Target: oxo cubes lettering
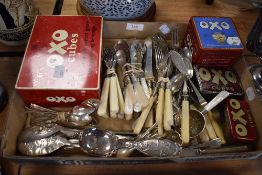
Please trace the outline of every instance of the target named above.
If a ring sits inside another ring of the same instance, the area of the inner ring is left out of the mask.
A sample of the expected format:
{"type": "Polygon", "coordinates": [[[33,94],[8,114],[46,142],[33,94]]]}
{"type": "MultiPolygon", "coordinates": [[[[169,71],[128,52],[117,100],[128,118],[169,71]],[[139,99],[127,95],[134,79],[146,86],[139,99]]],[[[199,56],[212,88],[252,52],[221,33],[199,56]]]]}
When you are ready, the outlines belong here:
{"type": "Polygon", "coordinates": [[[89,98],[99,98],[100,80],[101,48],[102,30],[102,17],[72,16],[37,16],[35,23],[20,70],[16,86],[17,91],[26,103],[33,103],[44,106],[73,106],[89,98]]]}
{"type": "Polygon", "coordinates": [[[243,95],[243,91],[242,86],[237,75],[232,69],[212,68],[206,66],[202,66],[196,65],[198,66],[194,66],[194,69],[198,84],[200,88],[200,91],[205,94],[216,94],[222,91],[223,90],[225,90],[229,92],[233,95],[243,95]]]}
{"type": "Polygon", "coordinates": [[[234,25],[232,20],[230,18],[214,17],[192,17],[189,22],[185,36],[183,41],[183,45],[189,47],[192,52],[192,60],[194,64],[205,65],[211,65],[223,67],[228,67],[234,64],[239,56],[241,55],[243,50],[243,46],[239,37],[239,35],[234,25]]]}
{"type": "Polygon", "coordinates": [[[257,138],[256,128],[249,106],[247,102],[243,100],[233,99],[227,99],[225,105],[226,126],[227,132],[226,131],[227,135],[229,141],[240,142],[252,142],[256,140],[257,138]]]}

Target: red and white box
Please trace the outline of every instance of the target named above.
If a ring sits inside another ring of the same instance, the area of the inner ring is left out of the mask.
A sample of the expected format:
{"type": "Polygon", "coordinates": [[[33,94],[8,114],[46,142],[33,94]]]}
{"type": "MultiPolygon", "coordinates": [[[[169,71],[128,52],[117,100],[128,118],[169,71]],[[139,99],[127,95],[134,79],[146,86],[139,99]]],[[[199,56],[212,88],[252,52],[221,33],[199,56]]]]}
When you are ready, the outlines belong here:
{"type": "Polygon", "coordinates": [[[98,98],[99,96],[100,83],[101,55],[102,31],[103,22],[102,17],[72,16],[37,16],[26,50],[15,87],[18,92],[26,104],[32,103],[44,106],[74,106],[89,98],[98,98]]]}

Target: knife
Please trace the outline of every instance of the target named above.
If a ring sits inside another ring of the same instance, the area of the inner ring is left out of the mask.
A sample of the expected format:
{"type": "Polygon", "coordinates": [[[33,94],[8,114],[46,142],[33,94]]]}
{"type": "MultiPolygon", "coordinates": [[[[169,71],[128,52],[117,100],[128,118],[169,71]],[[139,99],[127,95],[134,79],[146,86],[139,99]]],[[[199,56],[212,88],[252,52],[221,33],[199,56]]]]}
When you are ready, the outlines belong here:
{"type": "MultiPolygon", "coordinates": [[[[135,99],[134,110],[137,112],[139,112],[148,105],[148,99],[145,93],[143,88],[140,83],[140,82],[137,77],[133,74],[131,74],[131,77],[133,82],[135,94],[135,99]]],[[[135,65],[138,63],[142,64],[141,63],[143,58],[143,47],[140,41],[136,40],[134,40],[131,45],[130,48],[130,52],[131,64],[135,65]]],[[[143,77],[142,75],[141,82],[143,82],[143,77]]],[[[145,83],[145,80],[144,81],[145,83]]]]}
{"type": "Polygon", "coordinates": [[[145,66],[144,70],[145,74],[145,78],[147,82],[148,88],[148,89],[150,91],[146,92],[147,97],[150,97],[152,93],[152,84],[154,80],[153,69],[152,63],[153,59],[152,54],[153,56],[152,45],[152,39],[150,38],[146,38],[144,42],[144,46],[146,50],[145,57],[146,58],[145,61],[145,66]]]}
{"type": "Polygon", "coordinates": [[[202,155],[215,154],[232,153],[244,152],[249,150],[249,147],[246,145],[241,145],[239,146],[229,146],[220,148],[204,149],[185,148],[184,149],[183,148],[179,156],[180,157],[189,157],[202,155]]]}

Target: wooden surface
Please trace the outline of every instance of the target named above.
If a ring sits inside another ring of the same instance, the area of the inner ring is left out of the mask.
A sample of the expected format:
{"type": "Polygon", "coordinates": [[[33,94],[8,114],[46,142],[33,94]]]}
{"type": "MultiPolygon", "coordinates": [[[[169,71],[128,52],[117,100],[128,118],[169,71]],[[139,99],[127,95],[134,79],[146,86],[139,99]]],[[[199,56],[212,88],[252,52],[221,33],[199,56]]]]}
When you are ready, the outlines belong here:
{"type": "MultiPolygon", "coordinates": [[[[222,16],[231,17],[235,23],[242,39],[243,43],[245,43],[246,38],[256,19],[258,13],[256,9],[249,7],[251,6],[246,6],[242,3],[235,0],[215,0],[212,6],[205,4],[205,0],[155,0],[157,8],[156,15],[154,21],[170,22],[174,22],[187,23],[191,16],[222,16]]],[[[61,13],[63,15],[77,15],[76,6],[77,0],[65,0],[61,13]]]]}
{"type": "MultiPolygon", "coordinates": [[[[18,172],[18,167],[7,167],[7,169],[14,173],[7,173],[10,174],[21,174],[25,175],[42,174],[61,174],[62,171],[65,174],[172,174],[182,174],[186,175],[197,174],[212,174],[219,175],[217,174],[234,175],[260,175],[262,171],[261,160],[252,161],[250,160],[240,160],[236,161],[217,161],[194,163],[181,164],[137,165],[113,166],[65,166],[60,167],[54,166],[34,166],[30,165],[21,167],[18,172]]],[[[156,0],[157,9],[155,21],[176,22],[180,22],[187,23],[191,16],[227,16],[232,17],[240,33],[243,43],[244,43],[247,36],[256,19],[257,11],[253,9],[245,9],[246,6],[241,6],[235,4],[229,3],[229,0],[215,0],[214,4],[211,6],[206,5],[204,0],[156,0]]],[[[4,83],[7,87],[10,94],[12,92],[18,71],[21,62],[21,58],[0,58],[0,81],[4,83]]],[[[40,8],[41,14],[51,14],[53,10],[55,0],[34,0],[36,5],[40,8]]],[[[76,0],[64,0],[64,3],[61,14],[64,15],[77,15],[76,8],[76,0]]],[[[0,114],[0,134],[2,134],[4,130],[4,126],[3,124],[6,119],[6,112],[8,108],[0,114]]],[[[0,45],[0,53],[3,49],[10,51],[24,50],[24,47],[8,47],[8,49],[0,45]]]]}

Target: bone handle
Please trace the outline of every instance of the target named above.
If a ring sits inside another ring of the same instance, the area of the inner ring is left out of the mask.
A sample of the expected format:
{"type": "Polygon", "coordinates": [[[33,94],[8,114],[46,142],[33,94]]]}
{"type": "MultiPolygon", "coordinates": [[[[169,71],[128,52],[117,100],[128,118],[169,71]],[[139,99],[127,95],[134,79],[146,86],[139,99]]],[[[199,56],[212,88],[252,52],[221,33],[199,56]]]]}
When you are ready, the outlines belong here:
{"type": "Polygon", "coordinates": [[[125,104],[121,88],[117,77],[116,79],[117,87],[117,91],[119,106],[119,112],[118,117],[119,119],[123,119],[124,118],[125,108],[125,104]]]}
{"type": "Polygon", "coordinates": [[[209,111],[208,110],[207,115],[212,125],[217,136],[221,139],[223,145],[224,143],[225,145],[226,141],[224,137],[222,129],[216,120],[215,120],[211,111],[209,111]]]}
{"type": "Polygon", "coordinates": [[[107,114],[108,98],[109,94],[110,78],[105,78],[102,90],[100,103],[97,111],[97,114],[100,116],[107,118],[106,112],[107,114]]]}
{"type": "Polygon", "coordinates": [[[140,104],[141,104],[142,108],[145,108],[148,104],[148,98],[147,98],[143,89],[140,83],[139,82],[135,82],[137,83],[134,83],[134,88],[136,95],[135,93],[136,97],[136,101],[140,104]]]}
{"type": "Polygon", "coordinates": [[[160,87],[158,96],[158,101],[156,111],[156,122],[158,125],[158,133],[159,135],[163,135],[163,113],[164,97],[164,88],[160,87]]]}
{"type": "Polygon", "coordinates": [[[124,86],[124,78],[122,68],[121,66],[117,66],[116,71],[119,83],[119,84],[121,88],[121,90],[124,86]]]}
{"type": "Polygon", "coordinates": [[[117,85],[117,78],[116,76],[112,76],[110,79],[110,117],[115,118],[117,117],[117,113],[119,112],[119,104],[118,100],[117,85]]]}
{"type": "Polygon", "coordinates": [[[181,125],[181,137],[182,141],[185,146],[189,144],[190,139],[189,128],[189,101],[187,100],[183,100],[182,103],[182,108],[181,125]]]}
{"type": "MultiPolygon", "coordinates": [[[[152,107],[148,115],[147,119],[145,123],[145,127],[147,128],[151,128],[149,127],[153,126],[154,122],[154,110],[152,107]]],[[[148,88],[149,91],[151,97],[152,94],[152,89],[149,85],[148,88]]]]}
{"type": "Polygon", "coordinates": [[[209,141],[209,137],[206,129],[206,127],[200,134],[199,136],[202,143],[205,143],[209,141]]]}
{"type": "Polygon", "coordinates": [[[208,116],[205,117],[206,123],[206,129],[209,136],[211,140],[214,139],[218,138],[217,137],[213,127],[211,123],[211,121],[210,121],[208,116]]]}
{"type": "Polygon", "coordinates": [[[143,110],[134,128],[133,132],[137,134],[139,134],[141,131],[147,118],[150,111],[156,98],[155,96],[152,96],[149,101],[149,105],[143,110]]]}
{"type": "Polygon", "coordinates": [[[151,95],[150,92],[151,92],[144,77],[142,77],[140,78],[142,87],[145,94],[148,99],[149,99],[151,95]]]}
{"type": "Polygon", "coordinates": [[[171,127],[174,123],[173,116],[173,112],[172,99],[171,92],[170,88],[167,88],[165,91],[165,96],[164,113],[164,119],[163,124],[164,122],[164,128],[166,131],[170,131],[171,129],[171,127]]]}
{"type": "Polygon", "coordinates": [[[126,88],[125,101],[125,114],[126,120],[131,120],[132,118],[133,111],[134,97],[134,92],[133,87],[131,83],[129,83],[126,88]]]}
{"type": "Polygon", "coordinates": [[[152,127],[154,123],[154,110],[152,107],[148,115],[147,119],[145,123],[145,127],[148,128],[152,127]]]}

